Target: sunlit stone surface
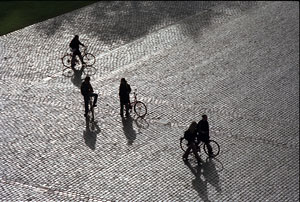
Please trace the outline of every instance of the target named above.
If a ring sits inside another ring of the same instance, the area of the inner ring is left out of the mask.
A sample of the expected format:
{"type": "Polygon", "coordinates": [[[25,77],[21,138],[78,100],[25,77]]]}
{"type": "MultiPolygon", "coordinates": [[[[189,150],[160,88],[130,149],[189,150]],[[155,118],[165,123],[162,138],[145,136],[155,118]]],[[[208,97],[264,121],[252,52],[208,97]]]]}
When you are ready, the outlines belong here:
{"type": "Polygon", "coordinates": [[[25,28],[0,37],[0,197],[0,201],[113,201],[117,200],[156,201],[299,201],[299,6],[299,2],[134,2],[100,2],[66,14],[25,28]],[[96,113],[96,124],[88,130],[85,123],[83,101],[79,88],[81,81],[86,75],[78,72],[72,77],[67,77],[60,59],[68,50],[68,44],[76,33],[82,42],[88,46],[88,51],[97,56],[90,82],[100,97],[96,113]],[[204,113],[208,115],[211,131],[211,137],[221,145],[221,154],[215,159],[209,160],[202,154],[203,163],[199,166],[191,154],[188,166],[182,160],[183,153],[179,146],[179,139],[192,121],[199,121],[204,113]],[[133,89],[137,89],[138,97],[148,106],[148,113],[141,126],[135,116],[122,122],[119,112],[118,87],[122,77],[126,78],[133,89]]]}

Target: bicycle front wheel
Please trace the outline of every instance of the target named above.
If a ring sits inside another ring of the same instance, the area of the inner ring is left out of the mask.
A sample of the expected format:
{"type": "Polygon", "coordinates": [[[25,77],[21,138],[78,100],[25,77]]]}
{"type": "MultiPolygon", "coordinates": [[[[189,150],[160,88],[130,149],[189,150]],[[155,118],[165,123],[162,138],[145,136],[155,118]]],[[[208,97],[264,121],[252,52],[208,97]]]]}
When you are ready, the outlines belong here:
{"type": "Polygon", "coordinates": [[[180,145],[181,149],[185,152],[187,150],[188,146],[187,147],[188,141],[183,137],[181,137],[180,140],[180,145]]]}
{"type": "Polygon", "coordinates": [[[143,117],[147,114],[147,110],[146,106],[143,102],[139,101],[137,101],[134,106],[134,110],[137,116],[142,117],[143,117]]]}
{"type": "Polygon", "coordinates": [[[70,68],[68,67],[72,67],[71,66],[72,55],[71,54],[67,54],[65,55],[60,59],[62,59],[62,63],[64,66],[70,68]]]}
{"type": "Polygon", "coordinates": [[[87,64],[85,65],[90,66],[94,65],[96,60],[94,55],[93,55],[89,53],[85,54],[83,57],[83,61],[87,64]]]}
{"type": "Polygon", "coordinates": [[[207,155],[211,157],[215,157],[219,154],[220,150],[220,148],[219,144],[215,141],[214,140],[210,140],[209,143],[210,146],[212,150],[211,153],[212,151],[211,155],[209,150],[208,146],[209,147],[208,145],[204,143],[204,150],[207,155]]]}

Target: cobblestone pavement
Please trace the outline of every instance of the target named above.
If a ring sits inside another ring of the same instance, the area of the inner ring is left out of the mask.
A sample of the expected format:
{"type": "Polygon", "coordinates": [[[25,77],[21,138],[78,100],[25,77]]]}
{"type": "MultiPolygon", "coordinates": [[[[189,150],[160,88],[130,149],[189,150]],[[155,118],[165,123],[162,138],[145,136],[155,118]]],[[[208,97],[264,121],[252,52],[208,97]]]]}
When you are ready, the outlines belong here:
{"type": "Polygon", "coordinates": [[[0,37],[0,134],[0,201],[156,201],[160,200],[171,201],[299,201],[299,2],[161,2],[145,2],[134,1],[130,2],[100,2],[22,29],[0,37]],[[99,94],[99,102],[96,111],[96,123],[86,129],[82,96],[78,87],[85,75],[77,71],[72,78],[64,76],[61,58],[68,50],[68,45],[74,34],[78,34],[81,40],[96,57],[91,83],[99,94]],[[202,154],[203,163],[199,166],[191,156],[188,164],[183,163],[179,140],[192,120],[199,121],[203,113],[208,114],[211,131],[211,137],[220,144],[221,152],[216,159],[206,159],[206,155],[202,154]],[[126,77],[133,89],[137,89],[139,99],[146,103],[148,111],[142,126],[136,116],[123,121],[119,115],[118,87],[121,77],[126,77]]]}

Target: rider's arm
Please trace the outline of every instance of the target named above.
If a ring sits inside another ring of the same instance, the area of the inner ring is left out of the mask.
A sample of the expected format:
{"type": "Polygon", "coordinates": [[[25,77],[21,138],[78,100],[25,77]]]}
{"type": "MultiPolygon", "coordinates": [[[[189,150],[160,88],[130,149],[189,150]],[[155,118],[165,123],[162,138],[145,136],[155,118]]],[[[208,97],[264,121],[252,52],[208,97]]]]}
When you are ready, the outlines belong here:
{"type": "Polygon", "coordinates": [[[128,91],[128,95],[131,91],[131,88],[129,84],[127,84],[128,90],[127,88],[128,91]]]}
{"type": "Polygon", "coordinates": [[[90,83],[89,85],[89,90],[92,94],[93,90],[92,85],[90,83]]]}
{"type": "Polygon", "coordinates": [[[84,43],[83,45],[80,41],[78,41],[80,45],[84,46],[85,47],[84,43]]]}

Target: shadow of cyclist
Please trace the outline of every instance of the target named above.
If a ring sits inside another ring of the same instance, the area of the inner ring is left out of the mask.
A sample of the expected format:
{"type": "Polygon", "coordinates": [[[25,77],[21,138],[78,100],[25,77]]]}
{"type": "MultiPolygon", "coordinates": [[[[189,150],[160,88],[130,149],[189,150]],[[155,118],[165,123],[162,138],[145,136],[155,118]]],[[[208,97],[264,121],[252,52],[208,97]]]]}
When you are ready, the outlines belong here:
{"type": "Polygon", "coordinates": [[[127,143],[128,145],[132,145],[133,142],[136,138],[136,132],[133,128],[132,123],[133,125],[133,118],[130,116],[126,118],[122,117],[123,131],[128,141],[127,143]]]}
{"type": "MultiPolygon", "coordinates": [[[[210,202],[209,198],[208,200],[207,182],[206,180],[201,179],[202,169],[202,168],[201,164],[197,164],[197,166],[195,167],[192,166],[189,161],[184,162],[195,176],[195,179],[192,180],[192,184],[193,188],[197,191],[200,198],[202,198],[202,200],[206,202],[210,202]]],[[[204,163],[203,161],[200,162],[204,163]]]]}
{"type": "Polygon", "coordinates": [[[84,131],[83,132],[83,137],[85,141],[85,144],[90,148],[93,150],[95,150],[95,146],[96,142],[97,134],[99,134],[101,131],[100,127],[98,126],[97,122],[94,122],[86,126],[86,130],[84,131]]]}
{"type": "Polygon", "coordinates": [[[73,77],[72,75],[71,81],[76,87],[80,88],[83,81],[82,76],[83,72],[83,68],[79,69],[81,70],[73,69],[74,73],[73,77]]]}

